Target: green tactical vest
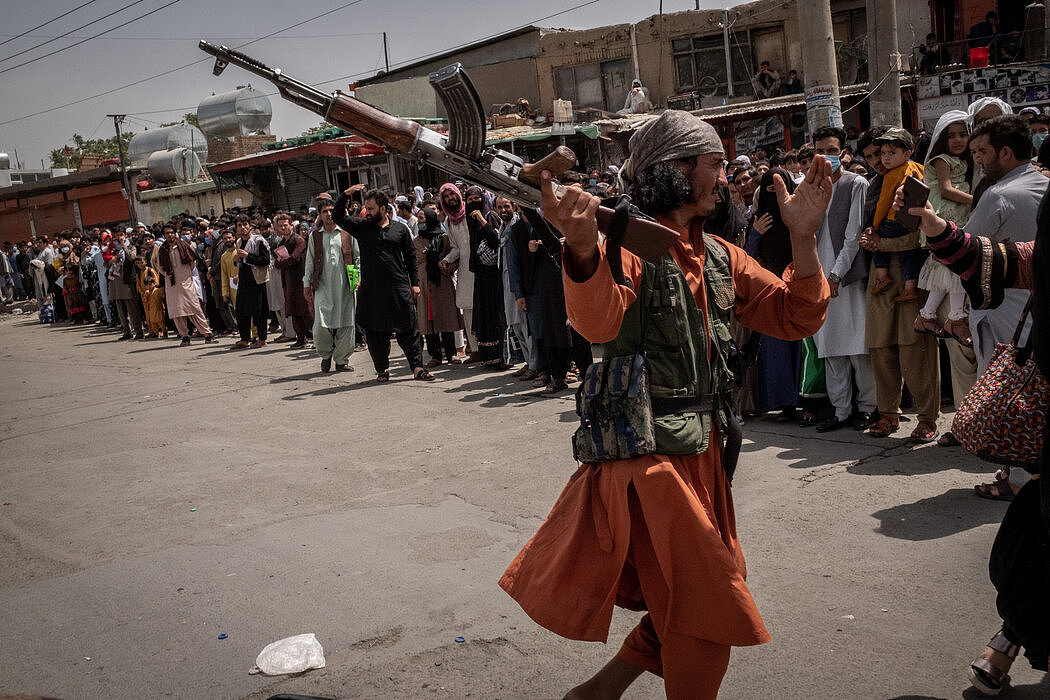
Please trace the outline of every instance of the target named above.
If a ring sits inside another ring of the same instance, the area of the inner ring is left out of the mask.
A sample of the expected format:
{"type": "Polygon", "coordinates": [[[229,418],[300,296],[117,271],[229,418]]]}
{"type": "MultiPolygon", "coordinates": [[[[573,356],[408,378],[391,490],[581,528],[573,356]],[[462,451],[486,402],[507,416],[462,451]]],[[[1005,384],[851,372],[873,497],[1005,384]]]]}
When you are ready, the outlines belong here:
{"type": "MultiPolygon", "coordinates": [[[[646,306],[649,314],[646,333],[646,354],[649,371],[650,395],[654,402],[655,452],[661,454],[700,454],[708,449],[713,414],[709,411],[697,412],[659,413],[656,406],[660,399],[684,399],[728,392],[733,389],[733,374],[728,364],[731,344],[730,313],[736,300],[727,251],[710,236],[704,234],[705,258],[703,272],[711,336],[684,275],[669,251],[656,264],[644,261],[640,292],[635,302],[626,310],[618,337],[602,345],[604,358],[633,354],[640,350],[642,337],[641,307],[646,306]]],[[[716,409],[723,428],[729,418],[722,409],[716,409]]]]}

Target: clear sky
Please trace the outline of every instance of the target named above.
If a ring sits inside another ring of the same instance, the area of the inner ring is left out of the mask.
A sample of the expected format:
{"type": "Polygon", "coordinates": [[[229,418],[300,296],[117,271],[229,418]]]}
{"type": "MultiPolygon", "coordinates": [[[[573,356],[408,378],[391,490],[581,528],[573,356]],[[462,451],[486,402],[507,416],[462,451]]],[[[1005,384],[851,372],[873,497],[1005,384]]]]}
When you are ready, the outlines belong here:
{"type": "MultiPolygon", "coordinates": [[[[234,47],[244,44],[243,52],[327,91],[346,87],[348,82],[375,74],[384,64],[382,32],[387,32],[391,67],[531,24],[545,27],[580,28],[639,21],[660,11],[659,0],[495,0],[480,2],[465,0],[301,0],[268,2],[231,0],[0,0],[0,149],[30,168],[49,165],[49,151],[71,142],[73,132],[89,138],[113,136],[112,113],[129,114],[124,129],[136,132],[180,119],[205,97],[251,82],[268,93],[271,85],[233,66],[217,78],[211,74],[212,59],[196,47],[200,38],[234,47]]],[[[295,136],[321,120],[315,115],[273,95],[274,115],[270,130],[282,138],[295,136]]],[[[696,8],[696,0],[663,0],[665,13],[696,8]]],[[[700,0],[701,9],[720,7],[731,3],[700,0]]]]}

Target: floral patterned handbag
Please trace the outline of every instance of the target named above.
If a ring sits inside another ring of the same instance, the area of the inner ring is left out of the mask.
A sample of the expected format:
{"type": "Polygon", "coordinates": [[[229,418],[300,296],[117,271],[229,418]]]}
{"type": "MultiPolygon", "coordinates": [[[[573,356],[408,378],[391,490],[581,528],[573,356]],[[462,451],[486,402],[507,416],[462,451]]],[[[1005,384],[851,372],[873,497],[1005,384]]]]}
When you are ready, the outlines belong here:
{"type": "Polygon", "coordinates": [[[987,369],[977,380],[958,407],[952,426],[952,433],[968,451],[990,462],[1030,468],[1038,462],[1043,445],[1044,427],[1050,402],[1050,384],[1036,366],[1032,357],[1030,336],[1023,348],[1017,345],[1031,306],[1030,298],[1010,344],[997,343],[987,369]]]}

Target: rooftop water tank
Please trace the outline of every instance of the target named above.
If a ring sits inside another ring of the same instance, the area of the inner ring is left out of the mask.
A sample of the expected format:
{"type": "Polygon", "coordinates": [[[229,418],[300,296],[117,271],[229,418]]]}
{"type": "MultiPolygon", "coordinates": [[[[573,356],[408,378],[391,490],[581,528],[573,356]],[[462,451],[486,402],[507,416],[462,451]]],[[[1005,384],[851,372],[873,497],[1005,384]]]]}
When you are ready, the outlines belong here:
{"type": "Polygon", "coordinates": [[[202,130],[210,137],[231,137],[253,133],[265,133],[270,124],[272,113],[271,103],[266,95],[249,86],[231,91],[213,95],[202,100],[197,109],[198,121],[202,130]]]}
{"type": "Polygon", "coordinates": [[[135,134],[129,142],[127,153],[131,167],[146,167],[151,154],[158,151],[166,151],[179,148],[189,148],[195,152],[200,162],[206,162],[208,153],[206,137],[201,130],[189,124],[183,123],[175,125],[152,129],[135,134]]]}
{"type": "Polygon", "coordinates": [[[156,151],[149,155],[147,163],[147,170],[156,182],[175,182],[180,184],[194,181],[201,171],[201,163],[196,153],[189,148],[175,148],[168,150],[156,151]]]}
{"type": "Polygon", "coordinates": [[[5,170],[10,169],[10,159],[7,153],[0,152],[0,169],[5,170]]]}

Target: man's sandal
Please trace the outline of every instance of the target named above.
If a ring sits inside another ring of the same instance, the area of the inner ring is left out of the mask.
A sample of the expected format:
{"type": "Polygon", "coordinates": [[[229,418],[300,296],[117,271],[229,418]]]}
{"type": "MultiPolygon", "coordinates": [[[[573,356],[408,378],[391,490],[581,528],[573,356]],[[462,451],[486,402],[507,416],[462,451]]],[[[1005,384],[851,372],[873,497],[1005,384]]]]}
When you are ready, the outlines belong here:
{"type": "Polygon", "coordinates": [[[384,371],[377,374],[376,381],[379,382],[388,382],[390,378],[390,374],[389,371],[384,371]]]}
{"type": "Polygon", "coordinates": [[[996,472],[993,482],[974,485],[975,493],[978,497],[991,500],[1012,501],[1015,495],[1010,485],[1008,477],[1002,469],[996,472]]]}
{"type": "Polygon", "coordinates": [[[871,425],[867,432],[868,435],[874,437],[887,437],[891,434],[899,431],[899,420],[892,419],[886,416],[881,416],[877,422],[871,425]]]}
{"type": "Polygon", "coordinates": [[[920,420],[910,435],[910,440],[915,443],[928,443],[933,441],[937,436],[937,427],[935,422],[931,421],[926,421],[920,420]]]}
{"type": "MultiPolygon", "coordinates": [[[[1007,672],[993,665],[990,660],[979,656],[970,666],[968,675],[971,683],[976,689],[987,695],[998,695],[1009,682],[1010,678],[1007,672]]],[[[1000,630],[988,642],[987,647],[1007,657],[1012,663],[1018,652],[1019,646],[1010,642],[1000,630]]]]}

